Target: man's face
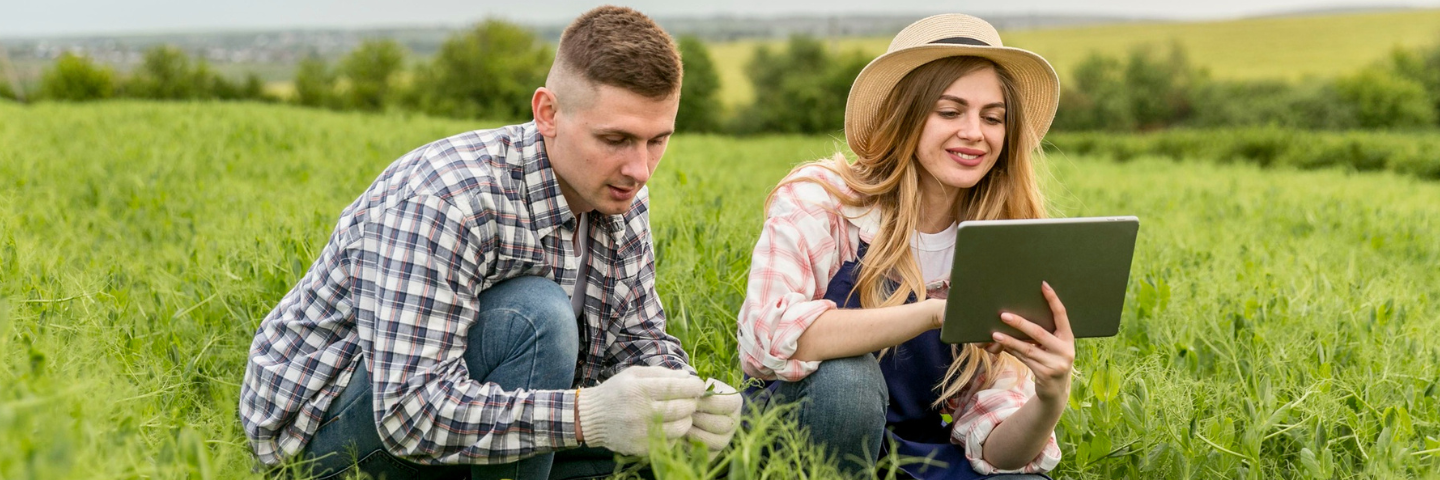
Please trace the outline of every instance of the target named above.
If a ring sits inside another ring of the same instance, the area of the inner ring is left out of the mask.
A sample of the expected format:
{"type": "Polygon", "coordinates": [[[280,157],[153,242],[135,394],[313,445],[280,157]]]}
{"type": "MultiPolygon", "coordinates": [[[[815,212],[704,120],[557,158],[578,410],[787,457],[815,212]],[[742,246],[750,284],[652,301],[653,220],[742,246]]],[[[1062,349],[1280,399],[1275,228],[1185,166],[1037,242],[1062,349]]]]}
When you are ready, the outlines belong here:
{"type": "Polygon", "coordinates": [[[636,195],[650,178],[661,159],[673,130],[679,103],[679,94],[658,101],[619,87],[598,85],[591,89],[575,89],[580,96],[589,94],[589,98],[564,99],[559,108],[548,113],[542,108],[537,108],[536,115],[549,157],[563,194],[572,212],[578,215],[593,210],[609,215],[627,212],[636,195]]]}

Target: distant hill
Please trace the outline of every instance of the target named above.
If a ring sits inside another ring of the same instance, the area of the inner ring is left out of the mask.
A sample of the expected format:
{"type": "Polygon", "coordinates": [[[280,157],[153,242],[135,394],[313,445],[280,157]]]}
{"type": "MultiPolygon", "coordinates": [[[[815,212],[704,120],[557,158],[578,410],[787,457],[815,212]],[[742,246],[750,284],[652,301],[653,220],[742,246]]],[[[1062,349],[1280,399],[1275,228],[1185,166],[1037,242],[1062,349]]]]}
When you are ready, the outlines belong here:
{"type": "MultiPolygon", "coordinates": [[[[1382,59],[1395,48],[1440,44],[1440,9],[1406,9],[1364,13],[1322,14],[1318,11],[1294,12],[1281,16],[1205,22],[1133,22],[1080,26],[1014,29],[1002,28],[1004,43],[1038,52],[1053,64],[1064,82],[1075,65],[1094,52],[1122,58],[1139,45],[1165,49],[1173,42],[1182,45],[1192,63],[1208,69],[1215,78],[1298,80],[1307,77],[1330,77],[1350,73],[1382,59]]],[[[752,97],[752,88],[742,71],[758,43],[781,44],[778,40],[743,40],[712,45],[711,51],[720,74],[722,102],[731,106],[747,103],[752,97]]],[[[864,38],[846,38],[829,41],[832,48],[840,50],[858,49],[875,56],[886,50],[891,35],[864,38]]]]}
{"type": "MultiPolygon", "coordinates": [[[[394,38],[418,57],[427,57],[437,52],[447,38],[463,28],[452,25],[419,26],[353,29],[336,28],[136,34],[130,35],[74,35],[50,37],[0,38],[0,46],[6,49],[20,76],[32,84],[44,67],[64,52],[78,52],[124,71],[140,64],[144,50],[155,45],[168,44],[177,46],[194,57],[203,58],[219,71],[228,75],[255,72],[268,81],[286,81],[293,75],[293,66],[301,59],[313,55],[334,60],[370,38],[394,38]]],[[[711,42],[781,39],[794,34],[803,34],[821,37],[856,37],[865,38],[891,35],[927,13],[879,15],[825,15],[766,17],[734,16],[658,18],[657,22],[674,35],[694,35],[711,42]]],[[[1031,29],[1051,27],[1093,25],[1136,21],[1119,17],[1055,15],[1000,15],[987,18],[1000,28],[1031,29]]],[[[565,23],[529,25],[538,35],[552,42],[558,40],[565,23]]]]}
{"type": "MultiPolygon", "coordinates": [[[[980,15],[1001,29],[1007,44],[1035,50],[1053,63],[1064,79],[1072,67],[1093,51],[1120,57],[1139,45],[1165,46],[1175,41],[1184,46],[1193,63],[1207,67],[1215,77],[1299,79],[1308,76],[1332,76],[1349,72],[1384,57],[1394,48],[1440,43],[1440,9],[1421,10],[1396,7],[1324,7],[1227,21],[1183,22],[1110,16],[1038,15],[980,15]]],[[[116,36],[73,36],[49,38],[0,39],[23,83],[33,83],[45,66],[64,51],[78,51],[125,71],[139,63],[144,49],[157,44],[174,44],[230,76],[253,71],[269,82],[284,83],[293,77],[293,67],[299,59],[312,54],[335,60],[367,38],[395,38],[419,58],[430,56],[461,27],[436,25],[363,29],[298,29],[269,31],[176,33],[116,36]]],[[[710,41],[722,82],[722,99],[726,105],[739,105],[751,99],[750,85],[741,72],[757,43],[778,43],[794,33],[830,38],[830,46],[839,49],[859,49],[872,55],[882,52],[895,32],[928,13],[919,12],[907,14],[762,17],[737,16],[666,18],[656,19],[674,35],[695,35],[710,41]]],[[[557,40],[563,24],[531,26],[545,39],[557,40]]]]}
{"type": "MultiPolygon", "coordinates": [[[[776,39],[802,34],[818,37],[858,37],[891,36],[912,22],[939,12],[918,13],[883,15],[864,15],[856,14],[767,17],[737,16],[657,18],[656,22],[673,35],[693,35],[708,41],[728,41],[752,39],[776,39]]],[[[1059,15],[1032,14],[1018,15],[980,15],[999,29],[1033,29],[1122,23],[1155,20],[1114,16],[1059,15]]],[[[548,37],[558,39],[563,24],[539,30],[548,37]]]]}
{"type": "Polygon", "coordinates": [[[1255,19],[1312,16],[1324,16],[1377,13],[1418,10],[1412,6],[1399,5],[1385,6],[1381,5],[1367,6],[1342,6],[1314,7],[1280,11],[1261,15],[1253,15],[1245,18],[1255,19]]]}

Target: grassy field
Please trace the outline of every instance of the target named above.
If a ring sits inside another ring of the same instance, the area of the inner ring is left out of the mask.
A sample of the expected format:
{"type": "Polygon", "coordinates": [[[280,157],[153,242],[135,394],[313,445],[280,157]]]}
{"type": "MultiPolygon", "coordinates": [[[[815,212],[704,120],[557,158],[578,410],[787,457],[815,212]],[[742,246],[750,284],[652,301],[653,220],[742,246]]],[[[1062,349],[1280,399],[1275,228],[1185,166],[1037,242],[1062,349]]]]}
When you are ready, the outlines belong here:
{"type": "MultiPolygon", "coordinates": [[[[1182,23],[1142,23],[1001,32],[1006,44],[1035,51],[1051,62],[1064,79],[1074,66],[1092,52],[1123,57],[1136,45],[1153,45],[1164,49],[1176,41],[1185,48],[1194,64],[1207,68],[1216,78],[1239,79],[1278,79],[1297,80],[1308,76],[1329,77],[1350,73],[1362,66],[1384,58],[1394,47],[1413,47],[1440,43],[1440,10],[1415,10],[1380,13],[1264,18],[1225,21],[1182,23]]],[[[733,106],[748,103],[754,94],[743,70],[758,41],[740,41],[713,45],[712,51],[721,74],[723,103],[733,106]]],[[[840,50],[859,49],[871,55],[883,53],[889,44],[890,38],[838,39],[830,44],[840,50]]]]}
{"type": "MultiPolygon", "coordinates": [[[[357,115],[247,104],[0,104],[0,386],[0,478],[255,478],[235,411],[246,352],[257,323],[310,265],[342,209],[393,159],[421,144],[480,125],[415,117],[357,115]]],[[[1072,399],[1059,431],[1064,456],[1057,478],[1440,478],[1440,345],[1431,340],[1440,323],[1440,184],[1394,174],[1264,169],[1247,165],[1137,158],[1123,164],[1061,153],[1051,155],[1046,182],[1058,215],[1137,214],[1143,221],[1121,332],[1116,338],[1081,340],[1072,399]]],[[[734,322],[766,191],[795,163],[831,154],[839,143],[832,138],[678,136],[651,185],[661,293],[675,332],[705,374],[738,381],[734,322]]],[[[826,466],[799,453],[761,464],[758,452],[772,439],[795,439],[794,430],[762,414],[715,468],[732,468],[731,478],[827,477],[826,466]]],[[[709,478],[701,459],[670,452],[651,458],[673,478],[709,478]]]]}

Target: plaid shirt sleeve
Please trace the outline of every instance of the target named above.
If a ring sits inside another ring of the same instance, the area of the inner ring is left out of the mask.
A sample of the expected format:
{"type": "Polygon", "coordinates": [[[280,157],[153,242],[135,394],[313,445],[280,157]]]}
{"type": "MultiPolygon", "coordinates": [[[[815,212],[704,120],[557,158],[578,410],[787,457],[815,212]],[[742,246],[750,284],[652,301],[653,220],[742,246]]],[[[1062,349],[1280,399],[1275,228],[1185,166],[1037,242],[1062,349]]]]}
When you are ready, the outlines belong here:
{"type": "Polygon", "coordinates": [[[611,333],[613,341],[606,348],[606,364],[613,366],[601,375],[606,378],[629,366],[659,366],[696,373],[678,339],[665,332],[666,317],[655,288],[655,260],[648,219],[648,192],[642,192],[635,208],[642,210],[633,218],[631,230],[635,235],[627,235],[626,244],[617,246],[627,264],[634,262],[638,267],[636,274],[618,283],[615,295],[620,298],[621,320],[611,333]]]}
{"type": "MultiPolygon", "coordinates": [[[[836,212],[841,206],[822,187],[810,182],[793,182],[778,188],[772,198],[761,233],[753,252],[745,299],[739,311],[738,340],[742,368],[747,375],[767,380],[798,381],[818,369],[820,362],[795,360],[791,358],[797,349],[799,336],[823,313],[836,308],[835,302],[823,299],[829,281],[843,262],[849,241],[845,223],[836,212]]],[[[823,175],[819,166],[801,170],[794,175],[823,175]]]]}
{"type": "Polygon", "coordinates": [[[357,327],[374,383],[374,403],[380,438],[388,451],[416,462],[429,464],[504,463],[578,444],[574,436],[574,395],[569,391],[525,390],[503,391],[497,384],[484,384],[470,379],[462,359],[466,333],[478,315],[476,292],[482,287],[476,261],[485,249],[493,247],[493,220],[484,215],[466,216],[455,206],[436,196],[400,196],[368,217],[353,259],[357,286],[357,327]]]}
{"type": "Polygon", "coordinates": [[[1061,453],[1053,430],[1042,452],[1027,465],[1015,470],[1001,470],[983,460],[983,446],[989,435],[994,429],[1023,406],[1027,400],[1034,397],[1034,383],[1028,374],[1018,369],[1013,362],[996,362],[1000,369],[994,373],[995,380],[988,388],[982,389],[970,395],[962,395],[948,401],[947,405],[955,421],[951,428],[951,442],[962,446],[967,458],[976,472],[985,475],[1008,473],[1043,473],[1053,470],[1061,459],[1061,453]]]}

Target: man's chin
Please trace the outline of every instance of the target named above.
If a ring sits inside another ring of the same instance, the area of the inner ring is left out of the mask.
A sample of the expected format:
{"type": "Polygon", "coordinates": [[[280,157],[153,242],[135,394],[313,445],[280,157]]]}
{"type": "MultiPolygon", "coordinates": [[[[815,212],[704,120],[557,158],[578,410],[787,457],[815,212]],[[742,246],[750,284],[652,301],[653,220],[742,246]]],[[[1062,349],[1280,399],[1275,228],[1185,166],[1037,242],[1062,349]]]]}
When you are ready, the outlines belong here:
{"type": "Polygon", "coordinates": [[[613,202],[597,205],[595,211],[604,215],[613,215],[622,214],[628,212],[630,209],[633,199],[631,201],[619,202],[613,202]]]}

